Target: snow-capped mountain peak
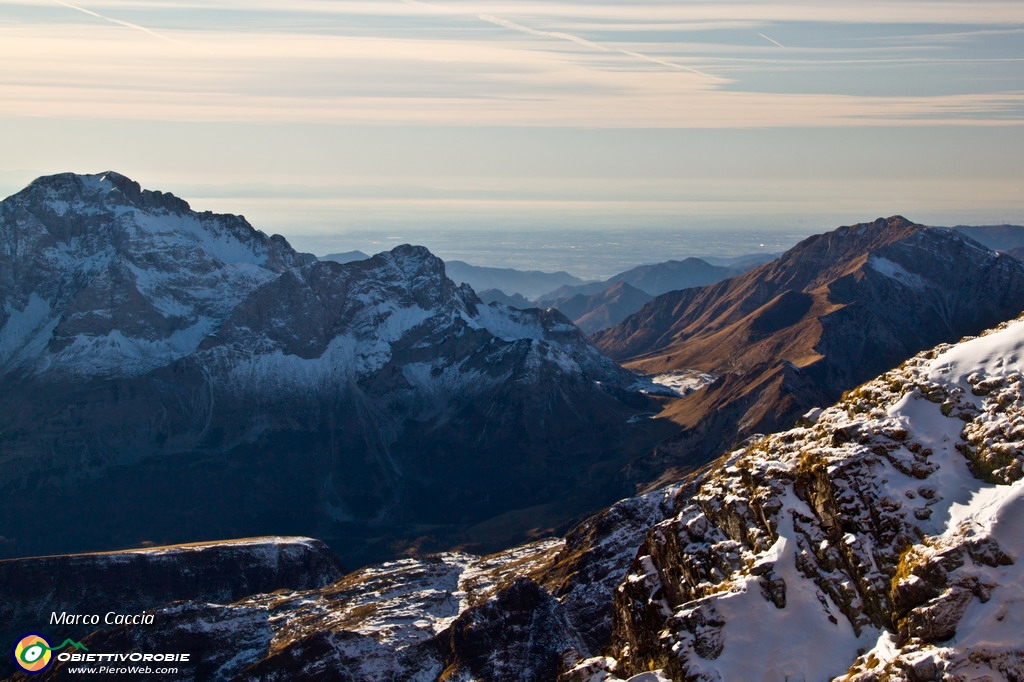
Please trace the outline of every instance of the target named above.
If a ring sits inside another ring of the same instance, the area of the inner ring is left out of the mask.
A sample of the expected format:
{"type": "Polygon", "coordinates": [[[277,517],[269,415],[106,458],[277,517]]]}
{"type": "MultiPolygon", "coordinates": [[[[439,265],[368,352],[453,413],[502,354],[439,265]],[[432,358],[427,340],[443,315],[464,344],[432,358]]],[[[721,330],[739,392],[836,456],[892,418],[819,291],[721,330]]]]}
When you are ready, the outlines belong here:
{"type": "Polygon", "coordinates": [[[0,369],[36,372],[57,369],[85,375],[134,375],[168,363],[192,351],[248,293],[286,269],[307,261],[280,237],[266,237],[237,216],[192,212],[186,202],[172,195],[146,190],[121,174],[110,172],[93,175],[63,174],[41,178],[0,204],[0,283],[4,298],[0,318],[0,369]]]}
{"type": "MultiPolygon", "coordinates": [[[[38,471],[53,471],[66,485],[89,478],[77,492],[94,502],[119,475],[139,476],[132,488],[158,496],[199,485],[188,463],[196,456],[263,463],[218,486],[280,486],[260,504],[279,506],[282,518],[302,519],[296,533],[318,532],[326,524],[437,519],[437,527],[454,529],[524,505],[547,504],[569,488],[590,485],[590,463],[606,481],[635,453],[657,441],[657,427],[629,420],[652,409],[652,399],[631,389],[636,377],[602,355],[559,313],[482,304],[473,291],[448,279],[443,262],[423,247],[407,245],[347,265],[307,258],[280,239],[257,232],[240,217],[194,212],[178,199],[145,190],[121,175],[45,177],[0,205],[0,379],[20,385],[0,411],[0,454],[20,464],[0,472],[0,484],[20,485],[38,471]],[[316,462],[309,476],[291,476],[293,456],[316,462]],[[175,471],[165,478],[149,475],[154,461],[175,471]]],[[[239,508],[223,509],[223,490],[210,491],[188,516],[203,519],[203,527],[246,528],[259,533],[263,511],[228,521],[239,508]]],[[[149,495],[138,495],[135,508],[124,502],[121,522],[101,537],[104,544],[133,524],[149,525],[149,495]]],[[[58,544],[30,551],[67,551],[58,544]]],[[[25,514],[25,504],[0,513],[25,514]]]]}

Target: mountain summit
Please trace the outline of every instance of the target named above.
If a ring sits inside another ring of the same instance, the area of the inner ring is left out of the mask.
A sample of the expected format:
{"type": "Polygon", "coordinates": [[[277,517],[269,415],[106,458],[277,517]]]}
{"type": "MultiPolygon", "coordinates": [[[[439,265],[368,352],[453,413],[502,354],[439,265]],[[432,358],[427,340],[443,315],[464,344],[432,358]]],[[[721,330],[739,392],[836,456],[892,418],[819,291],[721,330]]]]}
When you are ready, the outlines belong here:
{"type": "Polygon", "coordinates": [[[789,426],[814,405],[832,403],[845,391],[927,347],[981,331],[1024,310],[1024,263],[997,253],[956,232],[919,225],[897,216],[809,237],[777,259],[737,277],[713,285],[664,294],[615,327],[594,335],[597,347],[630,367],[650,373],[700,369],[719,378],[705,390],[692,393],[672,409],[685,432],[661,449],[674,463],[699,464],[749,435],[789,426]]]}
{"type": "Polygon", "coordinates": [[[631,389],[636,377],[599,353],[560,313],[482,304],[471,289],[448,280],[443,262],[424,248],[407,245],[349,265],[319,261],[295,252],[283,238],[257,232],[240,217],[195,212],[174,196],[146,190],[121,175],[51,175],[0,203],[0,383],[0,433],[2,512],[15,529],[0,550],[9,555],[271,534],[315,535],[330,540],[352,562],[402,551],[403,543],[510,542],[533,528],[548,529],[621,494],[612,475],[626,460],[664,435],[655,424],[631,418],[651,408],[647,397],[631,389]],[[503,514],[536,507],[510,519],[503,514]]]}
{"type": "Polygon", "coordinates": [[[247,294],[289,268],[300,266],[309,259],[294,251],[281,236],[267,237],[238,216],[191,212],[188,203],[172,195],[140,189],[138,184],[117,173],[90,175],[61,174],[38,179],[21,192],[0,203],[0,350],[0,373],[70,373],[81,376],[134,376],[164,365],[191,352],[247,294]]]}

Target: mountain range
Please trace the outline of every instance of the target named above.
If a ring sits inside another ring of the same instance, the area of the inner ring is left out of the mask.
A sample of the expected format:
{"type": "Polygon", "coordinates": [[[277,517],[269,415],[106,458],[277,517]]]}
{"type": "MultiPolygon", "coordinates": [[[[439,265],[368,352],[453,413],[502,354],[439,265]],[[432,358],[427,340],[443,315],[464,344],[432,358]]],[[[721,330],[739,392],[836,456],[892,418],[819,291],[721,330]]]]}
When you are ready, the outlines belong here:
{"type": "Polygon", "coordinates": [[[353,564],[417,547],[505,543],[558,526],[617,498],[626,490],[615,472],[666,434],[663,425],[632,418],[651,409],[651,397],[634,387],[637,377],[600,354],[560,313],[482,304],[471,289],[448,280],[443,263],[422,247],[407,246],[344,265],[297,253],[280,236],[266,237],[238,217],[194,212],[179,198],[147,190],[120,174],[46,176],[0,204],[0,266],[3,302],[0,314],[0,404],[0,513],[8,522],[0,550],[6,556],[126,547],[258,534],[300,534],[321,537],[353,564]]]}
{"type": "MultiPolygon", "coordinates": [[[[754,679],[936,680],[1024,678],[1020,557],[1024,525],[1024,317],[1006,323],[1024,310],[1024,264],[956,230],[926,227],[896,216],[813,235],[771,262],[714,283],[651,295],[638,312],[589,338],[560,311],[486,304],[425,248],[408,245],[343,264],[296,252],[283,237],[264,235],[238,216],[194,212],[186,202],[113,173],[45,176],[0,204],[0,556],[56,555],[0,560],[0,636],[12,639],[43,626],[53,609],[146,612],[154,625],[95,628],[65,623],[46,634],[80,641],[92,653],[175,651],[193,655],[178,670],[183,679],[633,682],[754,679]]],[[[609,310],[640,291],[623,277],[597,296],[609,310]]],[[[75,663],[57,660],[36,679],[64,679],[75,663]]],[[[599,312],[588,294],[572,303],[584,317],[599,312]]]]}
{"type": "Polygon", "coordinates": [[[660,295],[617,326],[593,335],[598,348],[628,367],[652,374],[695,369],[717,377],[708,387],[685,396],[666,411],[684,430],[659,446],[657,455],[637,473],[640,479],[672,467],[697,467],[753,434],[770,432],[790,426],[811,407],[833,403],[840,395],[922,349],[973,334],[1019,313],[1024,306],[1024,264],[1009,255],[999,254],[954,231],[920,226],[898,216],[846,227],[806,239],[774,261],[714,285],[660,295]]]}
{"type": "MultiPolygon", "coordinates": [[[[653,297],[665,292],[713,283],[740,274],[753,267],[773,259],[777,255],[757,254],[743,257],[717,259],[721,263],[713,265],[705,260],[693,257],[637,266],[602,281],[585,282],[564,272],[552,273],[477,266],[458,261],[446,262],[448,275],[455,281],[470,285],[484,302],[498,302],[521,309],[535,307],[556,309],[568,317],[575,325],[588,334],[611,327],[638,310],[653,297]]],[[[326,255],[321,259],[348,262],[356,259],[357,252],[326,255]]]]}
{"type": "MultiPolygon", "coordinates": [[[[941,345],[862,385],[833,407],[817,410],[799,427],[756,440],[676,484],[621,501],[560,538],[537,541],[485,557],[450,552],[367,567],[326,586],[255,594],[226,605],[191,599],[151,609],[156,627],[110,627],[82,637],[90,651],[202,651],[182,672],[194,680],[454,680],[592,682],[663,682],[689,680],[898,680],[1019,679],[1024,673],[1024,652],[1019,639],[1024,603],[1021,568],[1024,485],[1022,370],[1024,319],[955,345],[941,345]]],[[[57,663],[38,679],[61,679],[70,663],[57,663]]]]}

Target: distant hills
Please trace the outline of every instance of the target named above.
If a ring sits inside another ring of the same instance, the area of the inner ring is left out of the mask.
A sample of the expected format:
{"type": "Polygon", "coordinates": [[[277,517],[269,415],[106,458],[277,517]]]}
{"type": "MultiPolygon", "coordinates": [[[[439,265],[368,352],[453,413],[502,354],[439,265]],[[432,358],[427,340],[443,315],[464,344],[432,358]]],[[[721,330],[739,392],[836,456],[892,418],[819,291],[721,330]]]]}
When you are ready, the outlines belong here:
{"type": "Polygon", "coordinates": [[[320,260],[327,261],[331,261],[343,264],[368,259],[370,256],[362,251],[356,250],[329,254],[319,257],[320,260]]]}
{"type": "Polygon", "coordinates": [[[507,268],[482,267],[456,260],[446,261],[446,272],[451,279],[458,283],[467,283],[477,291],[492,289],[498,289],[509,295],[517,293],[528,299],[533,299],[559,287],[583,284],[583,280],[563,271],[556,272],[524,271],[507,268]]]}
{"type": "Polygon", "coordinates": [[[1000,225],[974,226],[959,225],[951,228],[965,235],[994,250],[1008,252],[1024,248],[1024,227],[1015,225],[1004,224],[1000,225]]]}

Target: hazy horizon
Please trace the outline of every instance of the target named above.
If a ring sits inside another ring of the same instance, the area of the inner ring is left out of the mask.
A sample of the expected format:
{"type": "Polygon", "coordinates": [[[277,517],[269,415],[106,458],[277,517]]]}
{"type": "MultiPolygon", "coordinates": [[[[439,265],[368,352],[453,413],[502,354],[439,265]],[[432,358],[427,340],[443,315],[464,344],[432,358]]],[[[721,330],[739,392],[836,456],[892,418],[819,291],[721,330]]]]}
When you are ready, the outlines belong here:
{"type": "Polygon", "coordinates": [[[369,232],[491,231],[497,239],[532,230],[767,231],[807,234],[897,213],[924,224],[1024,224],[1024,5],[1016,2],[871,2],[848,6],[820,3],[578,2],[493,3],[463,0],[354,2],[181,2],[23,0],[6,3],[0,22],[0,118],[8,135],[0,165],[0,188],[7,197],[41,174],[116,170],[150,188],[176,193],[198,209],[244,214],[258,230],[282,234],[303,251],[350,250],[345,238],[369,232]]]}

